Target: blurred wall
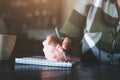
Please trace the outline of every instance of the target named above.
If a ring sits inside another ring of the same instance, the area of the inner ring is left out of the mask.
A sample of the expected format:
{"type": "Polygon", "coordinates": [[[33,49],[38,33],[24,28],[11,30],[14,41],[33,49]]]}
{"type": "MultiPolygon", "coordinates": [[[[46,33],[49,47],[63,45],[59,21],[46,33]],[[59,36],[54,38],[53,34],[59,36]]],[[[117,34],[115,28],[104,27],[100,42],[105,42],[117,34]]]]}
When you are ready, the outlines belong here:
{"type": "Polygon", "coordinates": [[[0,0],[0,17],[4,20],[6,25],[5,25],[7,30],[7,34],[15,34],[17,37],[15,48],[13,52],[15,55],[15,57],[35,55],[41,55],[41,52],[43,56],[43,53],[42,48],[43,50],[42,42],[46,37],[47,35],[52,34],[54,29],[53,30],[54,25],[62,26],[65,22],[69,16],[72,10],[74,5],[77,0],[0,0]]]}
{"type": "Polygon", "coordinates": [[[77,0],[63,0],[63,5],[62,3],[63,7],[62,18],[62,26],[65,22],[69,17],[69,16],[71,13],[77,0]]]}

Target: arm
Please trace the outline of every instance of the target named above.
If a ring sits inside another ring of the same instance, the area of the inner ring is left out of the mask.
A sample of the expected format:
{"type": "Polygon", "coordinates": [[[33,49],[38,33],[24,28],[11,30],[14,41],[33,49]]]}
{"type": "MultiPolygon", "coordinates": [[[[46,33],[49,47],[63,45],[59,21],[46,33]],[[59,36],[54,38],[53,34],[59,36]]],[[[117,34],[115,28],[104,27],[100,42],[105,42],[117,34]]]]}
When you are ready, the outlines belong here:
{"type": "Polygon", "coordinates": [[[64,50],[69,51],[70,49],[71,44],[72,46],[71,52],[67,52],[67,59],[66,59],[67,61],[71,60],[71,56],[70,53],[72,53],[72,55],[79,55],[80,50],[81,46],[80,45],[83,34],[84,27],[86,22],[86,17],[87,13],[88,3],[89,0],[78,0],[78,2],[75,7],[68,21],[67,20],[65,24],[62,28],[61,31],[66,37],[67,35],[66,39],[65,37],[61,45],[59,44],[55,35],[50,35],[46,38],[47,39],[43,41],[43,45],[44,47],[43,49],[45,56],[48,60],[57,61],[65,61],[65,60],[62,54],[64,50]],[[69,36],[70,38],[68,38],[69,36]],[[71,38],[71,40],[69,39],[71,38]],[[72,40],[72,42],[70,41],[72,40]]]}
{"type": "Polygon", "coordinates": [[[84,32],[83,31],[86,24],[86,19],[87,15],[91,2],[88,2],[88,0],[78,0],[78,1],[73,10],[69,18],[65,23],[61,30],[61,34],[62,32],[63,34],[71,39],[71,46],[72,44],[71,52],[73,56],[80,56],[81,54],[80,55],[81,51],[81,42],[84,32]]]}

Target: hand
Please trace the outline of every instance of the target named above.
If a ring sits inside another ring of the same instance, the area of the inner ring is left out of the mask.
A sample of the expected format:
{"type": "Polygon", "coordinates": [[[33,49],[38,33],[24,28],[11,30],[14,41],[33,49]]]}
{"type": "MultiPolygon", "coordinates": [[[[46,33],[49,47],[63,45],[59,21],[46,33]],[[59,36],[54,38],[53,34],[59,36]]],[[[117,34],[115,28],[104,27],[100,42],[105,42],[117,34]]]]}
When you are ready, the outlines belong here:
{"type": "MultiPolygon", "coordinates": [[[[63,50],[68,50],[69,49],[71,44],[71,40],[68,38],[67,37],[63,39],[63,41],[62,45],[59,44],[57,39],[55,35],[50,35],[46,38],[47,39],[43,41],[43,47],[44,45],[43,51],[45,55],[45,56],[48,60],[55,61],[65,61],[65,60],[62,53],[63,53],[63,50]]],[[[71,59],[70,55],[68,53],[66,54],[67,56],[67,61],[70,61],[71,59]]]]}

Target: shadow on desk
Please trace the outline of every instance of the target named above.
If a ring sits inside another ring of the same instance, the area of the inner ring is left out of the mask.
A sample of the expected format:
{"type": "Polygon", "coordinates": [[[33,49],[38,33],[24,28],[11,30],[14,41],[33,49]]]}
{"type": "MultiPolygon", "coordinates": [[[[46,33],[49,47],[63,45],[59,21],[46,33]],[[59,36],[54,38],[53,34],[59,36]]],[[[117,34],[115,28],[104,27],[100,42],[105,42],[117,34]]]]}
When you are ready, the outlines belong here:
{"type": "MultiPolygon", "coordinates": [[[[15,66],[15,70],[18,71],[14,74],[16,74],[16,80],[27,80],[25,79],[30,80],[42,80],[46,79],[53,80],[59,80],[57,79],[61,80],[64,80],[65,76],[66,74],[66,76],[70,74],[71,74],[72,69],[71,68],[61,67],[56,67],[46,66],[32,65],[20,64],[16,64],[15,66]]],[[[68,80],[67,78],[66,80],[68,80]]]]}
{"type": "Polygon", "coordinates": [[[66,68],[51,67],[43,66],[30,65],[16,64],[9,62],[5,62],[7,63],[0,63],[0,80],[119,80],[120,78],[120,65],[114,65],[98,64],[93,64],[81,63],[75,67],[70,69],[66,68]]]}
{"type": "Polygon", "coordinates": [[[111,65],[95,64],[87,64],[81,63],[81,64],[77,66],[73,69],[60,69],[62,70],[58,69],[59,70],[55,69],[51,68],[51,69],[48,67],[49,68],[45,67],[39,68],[33,65],[29,66],[31,65],[27,66],[29,65],[20,65],[16,64],[15,67],[15,79],[18,80],[119,80],[120,78],[120,66],[116,65],[111,65]],[[21,66],[22,68],[19,67],[21,66]]]}
{"type": "Polygon", "coordinates": [[[3,61],[1,62],[0,60],[0,80],[14,80],[14,61],[12,60],[8,61],[3,61]]]}

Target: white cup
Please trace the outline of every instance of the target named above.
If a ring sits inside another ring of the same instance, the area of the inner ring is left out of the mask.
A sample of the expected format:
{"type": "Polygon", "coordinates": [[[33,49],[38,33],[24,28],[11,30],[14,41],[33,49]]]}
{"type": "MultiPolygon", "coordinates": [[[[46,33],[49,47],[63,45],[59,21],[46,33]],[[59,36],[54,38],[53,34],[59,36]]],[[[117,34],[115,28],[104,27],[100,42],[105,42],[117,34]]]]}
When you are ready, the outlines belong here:
{"type": "Polygon", "coordinates": [[[15,44],[16,40],[16,36],[14,35],[4,34],[0,34],[0,60],[9,60],[12,54],[15,44]]]}

